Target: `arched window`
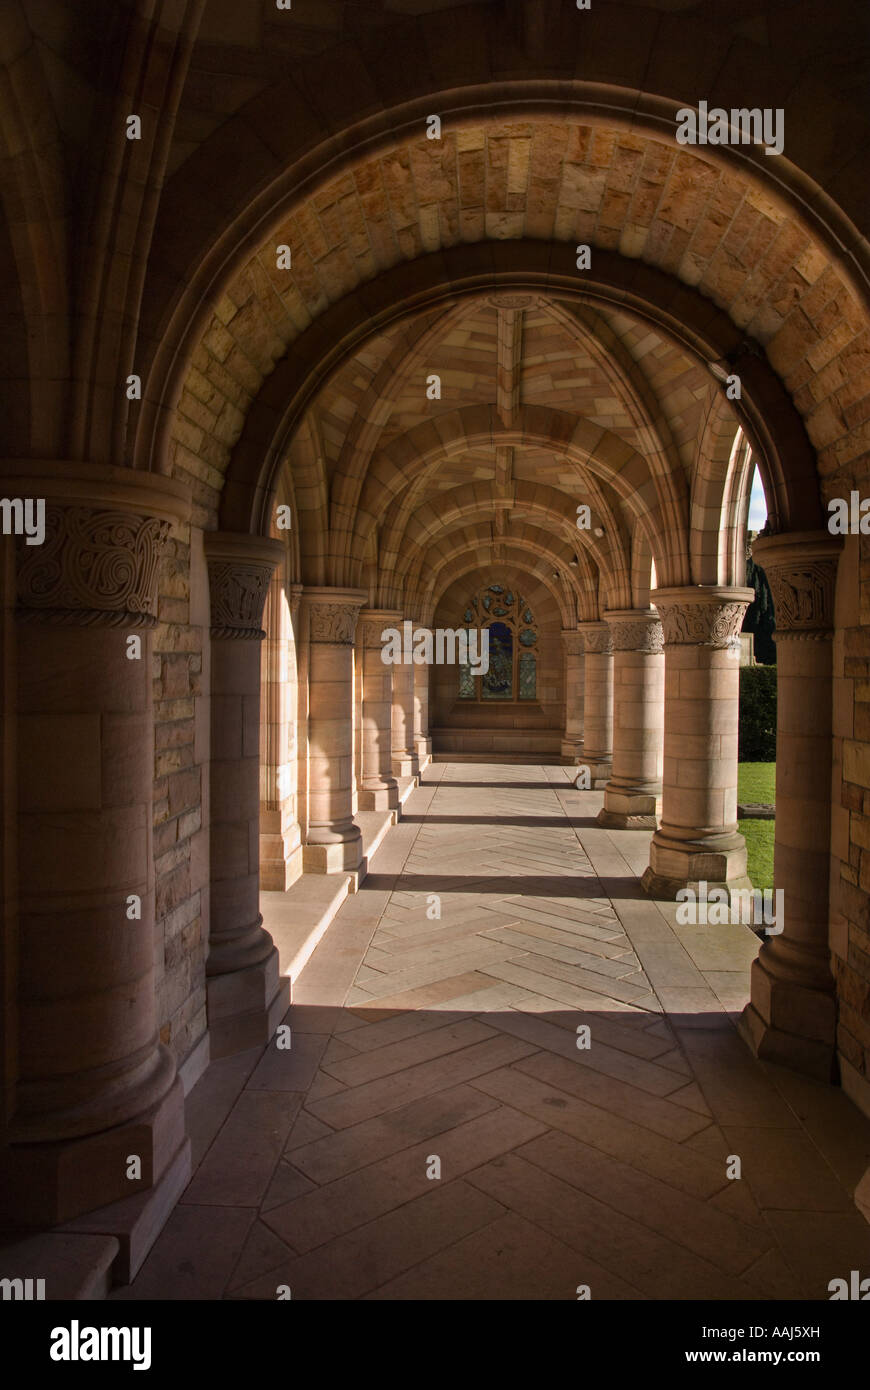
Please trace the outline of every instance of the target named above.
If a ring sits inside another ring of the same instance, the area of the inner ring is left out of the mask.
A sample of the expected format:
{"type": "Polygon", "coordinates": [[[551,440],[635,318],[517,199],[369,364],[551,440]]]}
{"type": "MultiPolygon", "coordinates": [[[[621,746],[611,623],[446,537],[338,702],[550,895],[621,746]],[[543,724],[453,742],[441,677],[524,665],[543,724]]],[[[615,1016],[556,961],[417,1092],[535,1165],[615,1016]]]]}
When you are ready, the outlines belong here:
{"type": "Polygon", "coordinates": [[[538,638],[533,615],[525,600],[506,585],[493,583],[480,589],[471,597],[463,615],[463,627],[489,631],[489,669],[484,675],[477,675],[469,665],[459,667],[459,699],[474,701],[507,700],[536,700],[537,656],[535,650],[538,638]]]}

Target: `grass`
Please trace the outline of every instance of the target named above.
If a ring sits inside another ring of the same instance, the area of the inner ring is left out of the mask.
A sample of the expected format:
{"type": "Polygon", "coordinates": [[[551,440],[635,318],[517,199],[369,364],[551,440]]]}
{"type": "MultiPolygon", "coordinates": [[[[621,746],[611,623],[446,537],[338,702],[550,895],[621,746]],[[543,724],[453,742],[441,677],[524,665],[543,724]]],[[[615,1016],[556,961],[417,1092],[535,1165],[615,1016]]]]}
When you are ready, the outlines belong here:
{"type": "Polygon", "coordinates": [[[745,803],[755,802],[762,803],[773,803],[775,799],[775,780],[776,764],[772,762],[741,762],[738,767],[738,801],[745,803]]]}
{"type": "MultiPolygon", "coordinates": [[[[773,862],[775,821],[771,820],[744,819],[738,822],[738,827],[746,841],[748,860],[748,875],[754,887],[760,889],[773,888],[773,862]]],[[[752,802],[771,803],[775,801],[775,763],[740,763],[738,767],[738,800],[745,803],[752,802]]]]}

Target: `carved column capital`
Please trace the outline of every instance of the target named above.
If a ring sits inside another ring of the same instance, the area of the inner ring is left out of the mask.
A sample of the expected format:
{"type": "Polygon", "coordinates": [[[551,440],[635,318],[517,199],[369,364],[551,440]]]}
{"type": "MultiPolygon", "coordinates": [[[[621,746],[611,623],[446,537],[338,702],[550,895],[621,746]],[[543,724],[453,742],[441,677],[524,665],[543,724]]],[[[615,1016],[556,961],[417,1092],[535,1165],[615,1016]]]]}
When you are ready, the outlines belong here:
{"type": "Polygon", "coordinates": [[[573,657],[580,657],[584,655],[585,649],[584,634],[577,629],[569,629],[567,630],[562,630],[561,635],[563,645],[566,655],[573,657]]]}
{"type": "Polygon", "coordinates": [[[359,613],[368,596],[366,591],[334,588],[306,588],[303,593],[303,601],[308,613],[309,641],[314,644],[353,646],[359,613]]]}
{"type": "Polygon", "coordinates": [[[605,620],[611,629],[613,647],[614,651],[635,651],[650,655],[658,654],[663,651],[664,637],[662,622],[658,613],[643,609],[636,610],[615,610],[604,613],[605,620]]]}
{"type": "Polygon", "coordinates": [[[273,573],[286,550],[283,542],[245,533],[207,532],[204,537],[204,547],[208,570],[211,606],[211,638],[218,640],[262,640],[265,636],[261,624],[265,601],[273,573]]]}
{"type": "Polygon", "coordinates": [[[398,610],[364,608],[359,612],[356,633],[356,642],[365,649],[382,648],[383,644],[382,634],[385,629],[391,627],[400,629],[405,616],[398,610]]]}
{"type": "Polygon", "coordinates": [[[833,633],[835,584],[842,539],[824,532],[793,532],[781,535],[760,537],[752,544],[753,559],[766,572],[774,602],[776,639],[831,640],[833,633]]]}
{"type": "Polygon", "coordinates": [[[739,642],[739,635],[746,610],[754,596],[754,588],[723,586],[694,586],[681,588],[655,590],[650,596],[661,617],[664,633],[664,640],[667,645],[703,646],[722,650],[733,649],[739,642]]]}
{"type": "Polygon", "coordinates": [[[584,640],[584,648],[586,653],[611,654],[613,649],[611,629],[606,622],[598,621],[599,622],[583,623],[579,625],[578,630],[582,635],[584,640]]]}
{"type": "Polygon", "coordinates": [[[12,460],[0,462],[0,490],[5,498],[26,500],[40,523],[38,536],[17,536],[17,616],[20,621],[79,626],[153,627],[157,620],[157,580],[160,559],[174,523],[189,519],[189,495],[183,486],[167,478],[136,474],[130,470],[56,460],[12,460]]]}

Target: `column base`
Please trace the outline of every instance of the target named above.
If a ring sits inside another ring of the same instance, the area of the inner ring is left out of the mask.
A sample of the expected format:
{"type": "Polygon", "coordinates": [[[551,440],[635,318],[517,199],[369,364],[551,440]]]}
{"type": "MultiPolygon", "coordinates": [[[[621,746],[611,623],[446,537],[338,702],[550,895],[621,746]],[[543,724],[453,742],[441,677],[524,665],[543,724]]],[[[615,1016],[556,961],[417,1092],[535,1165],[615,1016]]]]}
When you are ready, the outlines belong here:
{"type": "Polygon", "coordinates": [[[701,882],[706,883],[708,891],[714,887],[733,891],[751,889],[752,885],[747,875],[747,853],[744,838],[737,832],[725,832],[720,835],[710,835],[694,840],[673,838],[660,828],[654,834],[650,848],[650,862],[641,879],[641,886],[650,896],[673,901],[678,891],[688,888],[699,894],[701,882]]]}
{"type": "Polygon", "coordinates": [[[393,756],[391,765],[394,778],[404,779],[415,775],[418,768],[414,766],[417,762],[417,759],[409,755],[403,755],[399,756],[393,756]]]}
{"type": "Polygon", "coordinates": [[[305,844],[303,851],[303,864],[306,872],[325,874],[356,870],[362,861],[363,855],[362,833],[358,826],[353,825],[348,833],[348,839],[336,839],[330,842],[305,844]]]}
{"type": "Polygon", "coordinates": [[[610,811],[605,807],[598,812],[597,823],[604,828],[654,831],[658,825],[658,817],[654,814],[616,812],[610,811]]]}
{"type": "Polygon", "coordinates": [[[207,1011],[212,1059],[223,1057],[269,1042],[289,1005],[290,981],[280,975],[278,950],[273,946],[270,955],[263,961],[248,968],[207,978],[207,1011]]]}
{"type": "Polygon", "coordinates": [[[567,761],[570,765],[577,765],[583,761],[583,743],[582,739],[562,738],[560,751],[562,759],[567,761]]]}
{"type": "Polygon", "coordinates": [[[610,780],[612,773],[612,759],[598,759],[587,756],[580,758],[580,765],[588,767],[590,774],[590,788],[596,790],[605,789],[610,780]]]}
{"type": "MultiPolygon", "coordinates": [[[[177,1077],[160,1101],[123,1124],[78,1139],[32,1144],[13,1144],[0,1152],[0,1225],[10,1229],[35,1229],[52,1227],[113,1203],[132,1198],[155,1188],[186,1142],[183,1087],[177,1077]],[[138,1179],[127,1178],[128,1157],[137,1154],[141,1160],[142,1176],[138,1179]]],[[[171,1056],[162,1047],[170,1064],[171,1056]]]]}
{"type": "Polygon", "coordinates": [[[624,829],[657,830],[661,806],[661,795],[654,792],[646,792],[615,788],[610,783],[605,789],[604,805],[598,814],[597,822],[605,828],[624,829]]]}
{"type": "Polygon", "coordinates": [[[192,1147],[190,1139],[185,1137],[175,1156],[156,1184],[146,1191],[96,1209],[64,1225],[60,1230],[77,1235],[102,1235],[114,1237],[119,1242],[119,1248],[110,1268],[113,1285],[128,1285],[136,1276],[190,1180],[192,1172],[192,1147]]]}
{"type": "Polygon", "coordinates": [[[361,810],[370,811],[383,811],[397,809],[399,802],[398,785],[393,778],[378,785],[364,786],[359,793],[359,804],[361,810]]]}
{"type": "Polygon", "coordinates": [[[292,839],[278,831],[260,835],[260,888],[264,891],[286,891],[303,873],[301,837],[297,825],[292,839]]]}
{"type": "Polygon", "coordinates": [[[751,1002],[744,1009],[738,1022],[738,1031],[754,1055],[760,1060],[772,1062],[828,1084],[837,1083],[839,1076],[835,1045],[777,1028],[763,1018],[751,1002]]]}

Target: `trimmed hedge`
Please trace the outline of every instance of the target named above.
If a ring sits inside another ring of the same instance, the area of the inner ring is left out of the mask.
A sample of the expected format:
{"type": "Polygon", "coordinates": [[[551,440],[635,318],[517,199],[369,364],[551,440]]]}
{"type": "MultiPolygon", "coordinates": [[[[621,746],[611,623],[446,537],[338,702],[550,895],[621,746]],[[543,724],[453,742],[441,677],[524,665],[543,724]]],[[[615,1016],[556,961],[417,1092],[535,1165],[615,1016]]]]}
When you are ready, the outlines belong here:
{"type": "Polygon", "coordinates": [[[777,666],[743,666],[740,671],[739,746],[738,758],[742,762],[774,762],[776,757],[776,720],[777,694],[776,690],[777,666]]]}

